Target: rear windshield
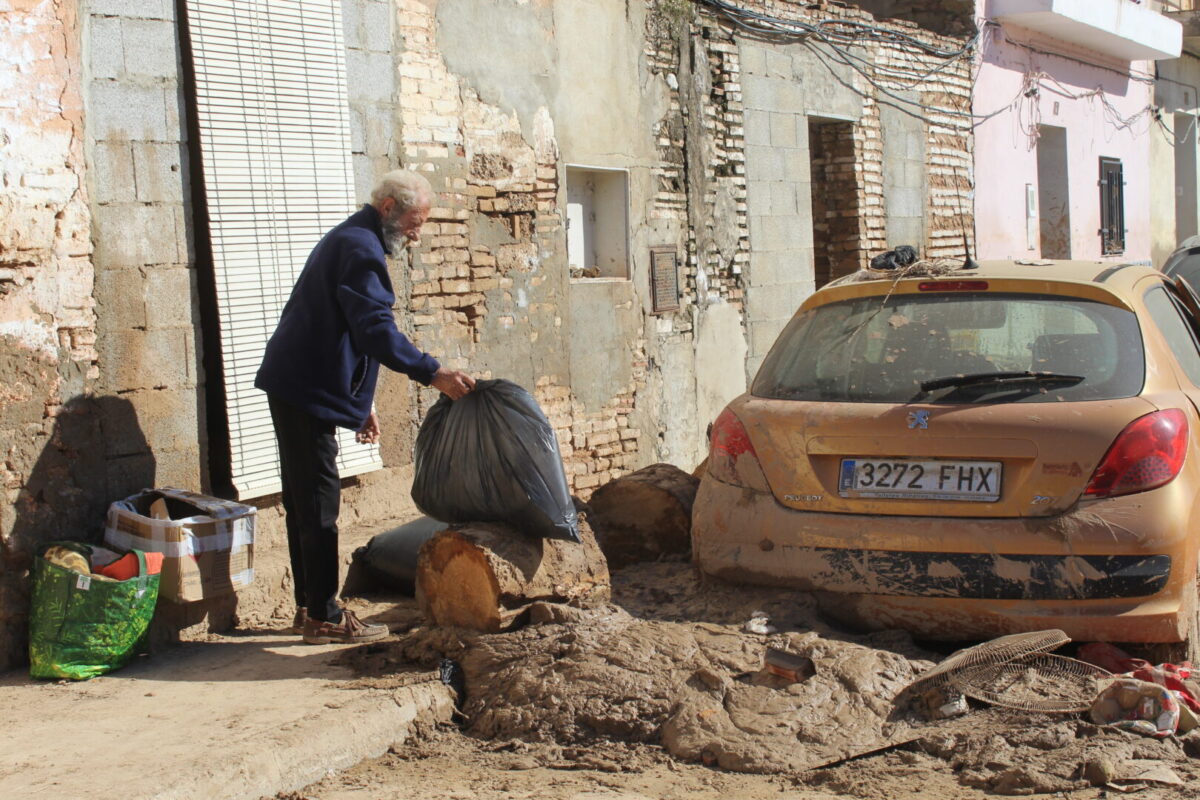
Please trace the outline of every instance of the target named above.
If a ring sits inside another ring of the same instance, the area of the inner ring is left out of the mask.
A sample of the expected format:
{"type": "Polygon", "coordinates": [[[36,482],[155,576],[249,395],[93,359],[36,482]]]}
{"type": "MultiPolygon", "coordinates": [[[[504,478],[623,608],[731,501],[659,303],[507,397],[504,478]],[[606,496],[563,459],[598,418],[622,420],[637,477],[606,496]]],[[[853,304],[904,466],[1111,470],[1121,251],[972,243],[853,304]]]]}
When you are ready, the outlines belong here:
{"type": "Polygon", "coordinates": [[[1141,392],[1145,371],[1140,330],[1133,312],[1092,301],[1041,295],[959,292],[859,298],[813,308],[794,318],[776,341],[753,383],[752,394],[765,398],[847,402],[1040,402],[1102,400],[1133,396],[1141,392]],[[922,389],[921,383],[949,378],[1021,372],[1050,373],[1064,379],[1024,380],[1019,376],[922,389]]]}

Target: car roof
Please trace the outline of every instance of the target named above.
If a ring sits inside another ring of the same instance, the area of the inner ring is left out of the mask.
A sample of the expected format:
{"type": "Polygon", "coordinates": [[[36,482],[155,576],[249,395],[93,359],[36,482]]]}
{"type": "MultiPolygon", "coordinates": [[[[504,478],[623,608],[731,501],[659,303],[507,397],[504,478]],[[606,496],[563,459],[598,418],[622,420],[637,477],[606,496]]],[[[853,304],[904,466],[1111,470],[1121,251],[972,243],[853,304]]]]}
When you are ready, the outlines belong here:
{"type": "Polygon", "coordinates": [[[947,270],[946,261],[933,263],[929,269],[922,269],[924,262],[896,270],[863,270],[836,280],[825,287],[803,306],[819,305],[834,300],[833,293],[841,297],[868,296],[884,291],[914,291],[916,283],[934,280],[990,280],[1008,282],[1034,281],[1045,287],[1056,284],[1066,291],[1057,292],[1068,296],[1075,291],[1068,287],[1073,284],[1078,287],[1080,296],[1131,307],[1134,284],[1149,275],[1165,276],[1147,263],[1112,261],[1032,259],[979,261],[975,268],[969,270],[953,263],[947,270]]]}

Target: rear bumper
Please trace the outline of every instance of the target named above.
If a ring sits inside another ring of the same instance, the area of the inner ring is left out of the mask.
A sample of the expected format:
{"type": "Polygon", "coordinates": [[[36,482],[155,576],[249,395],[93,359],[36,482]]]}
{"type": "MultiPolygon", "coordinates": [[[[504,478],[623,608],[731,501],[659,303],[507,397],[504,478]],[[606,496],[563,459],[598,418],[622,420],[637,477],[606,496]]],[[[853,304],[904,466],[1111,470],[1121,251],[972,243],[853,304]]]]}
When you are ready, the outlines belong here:
{"type": "Polygon", "coordinates": [[[1056,627],[1075,639],[1143,642],[1178,641],[1184,637],[1188,592],[1195,592],[1196,561],[1185,521],[1155,529],[1154,499],[1145,494],[1105,500],[1053,519],[977,519],[826,514],[787,509],[770,495],[724,484],[710,477],[702,482],[693,511],[693,553],[701,571],[731,580],[789,586],[820,593],[833,615],[867,628],[903,628],[929,638],[961,639],[1056,627]]]}

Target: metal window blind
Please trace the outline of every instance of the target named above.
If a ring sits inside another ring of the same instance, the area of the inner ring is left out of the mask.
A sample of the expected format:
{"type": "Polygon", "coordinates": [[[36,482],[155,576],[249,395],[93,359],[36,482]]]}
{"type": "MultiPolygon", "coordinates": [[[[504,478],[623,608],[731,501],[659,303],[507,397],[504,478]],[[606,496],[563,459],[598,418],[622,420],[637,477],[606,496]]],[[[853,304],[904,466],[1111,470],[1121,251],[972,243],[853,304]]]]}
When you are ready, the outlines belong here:
{"type": "MultiPolygon", "coordinates": [[[[201,157],[209,215],[234,486],[243,498],[265,495],[280,490],[277,449],[265,394],[252,386],[267,343],[309,252],[325,232],[340,222],[355,209],[340,1],[336,0],[186,0],[186,10],[191,36],[201,157]]],[[[357,445],[352,432],[339,429],[339,469],[343,478],[383,467],[377,446],[357,445]]]]}

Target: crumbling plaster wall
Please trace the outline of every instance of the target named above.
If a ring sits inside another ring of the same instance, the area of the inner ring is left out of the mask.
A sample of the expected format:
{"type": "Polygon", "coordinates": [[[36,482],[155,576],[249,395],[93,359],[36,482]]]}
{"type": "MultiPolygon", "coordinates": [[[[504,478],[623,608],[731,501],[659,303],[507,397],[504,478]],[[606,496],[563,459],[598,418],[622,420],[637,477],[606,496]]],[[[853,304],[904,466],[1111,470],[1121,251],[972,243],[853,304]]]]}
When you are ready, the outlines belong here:
{"type": "Polygon", "coordinates": [[[5,494],[0,509],[0,670],[24,659],[28,602],[28,573],[34,549],[44,540],[69,535],[83,524],[89,507],[88,483],[102,478],[102,467],[92,455],[98,434],[96,409],[73,399],[85,394],[96,378],[95,317],[92,298],[93,272],[89,211],[84,176],[83,114],[81,88],[80,20],[74,2],[13,0],[0,4],[0,478],[5,494]]]}
{"type": "MultiPolygon", "coordinates": [[[[853,152],[827,167],[857,183],[854,228],[834,241],[836,262],[863,267],[895,237],[921,235],[913,243],[926,258],[960,258],[971,244],[971,205],[972,139],[970,125],[971,61],[962,57],[949,64],[914,47],[887,40],[867,41],[853,48],[871,80],[841,64],[821,46],[753,39],[705,11],[692,18],[681,60],[681,115],[686,138],[687,209],[693,224],[692,251],[721,295],[741,309],[747,343],[746,380],[751,379],[780,329],[814,287],[808,120],[817,119],[851,121],[853,152]],[[721,249],[713,232],[717,219],[731,222],[737,250],[721,249]]],[[[819,7],[782,0],[746,0],[738,5],[753,11],[808,23],[837,19],[894,31],[945,51],[961,49],[968,36],[944,37],[901,20],[878,21],[858,8],[832,5],[819,7]]]]}
{"type": "Polygon", "coordinates": [[[639,3],[444,2],[405,0],[400,3],[402,139],[405,162],[428,173],[446,200],[432,215],[427,240],[414,256],[408,288],[417,341],[444,361],[481,375],[508,378],[533,389],[556,431],[573,490],[585,496],[602,482],[658,458],[687,464],[700,458],[699,436],[674,450],[666,440],[672,421],[663,407],[694,410],[694,349],[689,334],[649,314],[649,247],[672,244],[683,254],[685,229],[680,220],[653,214],[659,156],[654,126],[668,111],[667,81],[649,72],[643,54],[648,9],[639,3]],[[565,184],[567,164],[622,170],[628,174],[630,279],[571,279],[566,265],[565,184]],[[666,385],[666,375],[678,376],[679,382],[666,385]],[[479,35],[483,19],[490,35],[479,35]]]}

